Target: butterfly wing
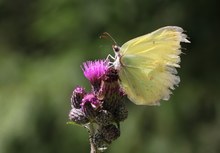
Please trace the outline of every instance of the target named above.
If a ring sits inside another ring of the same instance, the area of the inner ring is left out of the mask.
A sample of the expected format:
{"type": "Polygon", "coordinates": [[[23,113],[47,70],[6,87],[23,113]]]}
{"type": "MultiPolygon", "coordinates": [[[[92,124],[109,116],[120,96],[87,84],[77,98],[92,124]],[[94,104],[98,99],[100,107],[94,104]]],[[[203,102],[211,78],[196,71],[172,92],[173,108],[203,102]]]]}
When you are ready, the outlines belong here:
{"type": "Polygon", "coordinates": [[[167,26],[159,29],[149,34],[142,36],[136,38],[129,41],[122,46],[120,51],[121,57],[120,61],[121,63],[121,68],[119,72],[121,83],[129,99],[135,103],[141,105],[157,105],[161,99],[168,100],[171,93],[170,89],[174,89],[174,86],[178,84],[180,80],[177,75],[176,67],[179,67],[180,58],[179,55],[181,52],[180,47],[180,42],[190,42],[186,39],[186,35],[181,32],[183,32],[182,28],[173,26],[167,26]]]}

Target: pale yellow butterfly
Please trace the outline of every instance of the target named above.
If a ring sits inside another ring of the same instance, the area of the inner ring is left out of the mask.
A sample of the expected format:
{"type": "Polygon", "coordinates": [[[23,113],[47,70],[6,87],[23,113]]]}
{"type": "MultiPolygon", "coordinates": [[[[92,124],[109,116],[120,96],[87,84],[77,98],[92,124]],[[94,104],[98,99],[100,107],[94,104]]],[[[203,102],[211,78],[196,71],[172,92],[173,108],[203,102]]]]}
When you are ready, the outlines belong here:
{"type": "Polygon", "coordinates": [[[123,88],[129,99],[136,104],[141,105],[158,105],[161,99],[166,100],[170,99],[171,89],[173,90],[175,85],[176,87],[180,81],[180,79],[177,75],[176,67],[180,67],[179,64],[180,60],[181,48],[180,42],[190,43],[188,42],[186,34],[183,33],[183,29],[181,27],[173,26],[167,26],[159,29],[148,34],[138,37],[127,42],[120,47],[117,45],[113,45],[113,49],[115,53],[115,60],[113,63],[114,68],[119,71],[119,77],[123,88]]]}

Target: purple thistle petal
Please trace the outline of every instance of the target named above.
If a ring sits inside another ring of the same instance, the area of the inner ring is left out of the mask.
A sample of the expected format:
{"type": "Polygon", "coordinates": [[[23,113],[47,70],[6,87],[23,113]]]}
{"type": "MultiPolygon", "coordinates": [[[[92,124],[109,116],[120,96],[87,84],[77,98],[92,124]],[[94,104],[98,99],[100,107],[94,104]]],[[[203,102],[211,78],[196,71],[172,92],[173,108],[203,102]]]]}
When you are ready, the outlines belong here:
{"type": "Polygon", "coordinates": [[[85,95],[83,99],[82,98],[81,109],[90,120],[94,120],[95,116],[96,117],[98,109],[101,106],[102,102],[98,100],[96,96],[94,94],[90,93],[90,94],[85,95]]]}
{"type": "Polygon", "coordinates": [[[101,77],[104,75],[108,68],[108,61],[102,60],[98,60],[94,61],[88,61],[84,63],[83,62],[83,67],[82,69],[85,76],[90,82],[93,86],[94,85],[97,83],[99,84],[101,81],[101,77]]]}
{"type": "Polygon", "coordinates": [[[82,100],[82,103],[81,104],[82,108],[87,104],[89,103],[92,107],[92,108],[96,109],[101,106],[102,103],[100,102],[94,94],[87,94],[87,96],[86,94],[82,100]]]}

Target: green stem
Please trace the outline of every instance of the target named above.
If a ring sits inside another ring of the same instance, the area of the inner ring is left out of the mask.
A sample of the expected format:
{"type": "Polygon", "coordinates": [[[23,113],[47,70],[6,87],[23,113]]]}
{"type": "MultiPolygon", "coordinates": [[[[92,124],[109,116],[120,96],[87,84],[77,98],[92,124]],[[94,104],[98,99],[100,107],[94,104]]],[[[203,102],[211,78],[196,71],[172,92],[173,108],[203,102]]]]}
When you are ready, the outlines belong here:
{"type": "Polygon", "coordinates": [[[90,150],[91,148],[90,153],[100,153],[100,152],[94,143],[93,144],[92,138],[95,132],[95,129],[93,123],[90,123],[88,127],[89,129],[89,134],[90,148],[90,150]]]}

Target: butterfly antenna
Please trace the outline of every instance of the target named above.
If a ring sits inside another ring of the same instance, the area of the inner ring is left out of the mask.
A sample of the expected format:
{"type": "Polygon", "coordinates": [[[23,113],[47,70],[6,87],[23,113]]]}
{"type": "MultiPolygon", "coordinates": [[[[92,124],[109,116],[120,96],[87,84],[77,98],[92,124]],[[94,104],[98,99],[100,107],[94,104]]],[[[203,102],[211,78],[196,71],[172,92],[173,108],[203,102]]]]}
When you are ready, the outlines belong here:
{"type": "Polygon", "coordinates": [[[115,40],[108,32],[104,32],[100,37],[101,38],[107,38],[108,37],[113,41],[116,46],[117,44],[115,40]]]}

